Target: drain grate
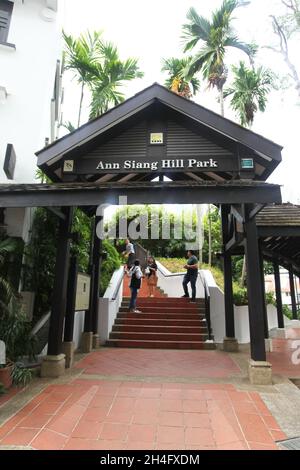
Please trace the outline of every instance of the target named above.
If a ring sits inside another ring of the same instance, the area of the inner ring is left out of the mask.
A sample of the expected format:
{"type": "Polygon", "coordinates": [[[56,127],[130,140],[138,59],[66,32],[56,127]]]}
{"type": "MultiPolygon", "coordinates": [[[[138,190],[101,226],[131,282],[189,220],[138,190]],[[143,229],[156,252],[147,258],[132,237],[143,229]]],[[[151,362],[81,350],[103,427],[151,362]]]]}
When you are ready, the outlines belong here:
{"type": "Polygon", "coordinates": [[[290,450],[300,450],[300,437],[296,437],[298,438],[293,438],[285,440],[276,443],[278,444],[285,449],[290,450]]]}

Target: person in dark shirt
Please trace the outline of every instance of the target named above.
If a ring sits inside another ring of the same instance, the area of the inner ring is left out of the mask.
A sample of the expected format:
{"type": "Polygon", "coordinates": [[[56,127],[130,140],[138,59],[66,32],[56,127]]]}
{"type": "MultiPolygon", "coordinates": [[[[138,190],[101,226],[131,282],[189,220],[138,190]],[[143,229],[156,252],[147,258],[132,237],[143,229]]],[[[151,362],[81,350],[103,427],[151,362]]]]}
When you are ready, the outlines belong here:
{"type": "Polygon", "coordinates": [[[136,308],[136,303],[139,289],[141,288],[141,281],[143,277],[143,274],[140,267],[140,263],[139,260],[135,260],[133,266],[129,269],[131,270],[126,270],[127,275],[131,278],[130,284],[131,296],[129,308],[130,312],[137,313],[143,313],[136,308]]]}
{"type": "Polygon", "coordinates": [[[157,270],[158,268],[154,258],[153,257],[149,257],[148,259],[148,263],[145,271],[147,282],[148,287],[149,291],[149,295],[150,297],[154,297],[154,292],[155,288],[157,285],[158,278],[157,277],[157,270]]]}
{"type": "Polygon", "coordinates": [[[196,301],[196,283],[198,275],[198,260],[196,256],[195,255],[193,250],[189,250],[187,253],[188,260],[184,268],[188,270],[184,277],[182,285],[183,285],[184,293],[183,297],[189,298],[188,284],[191,283],[192,297],[191,301],[194,302],[196,301]]]}

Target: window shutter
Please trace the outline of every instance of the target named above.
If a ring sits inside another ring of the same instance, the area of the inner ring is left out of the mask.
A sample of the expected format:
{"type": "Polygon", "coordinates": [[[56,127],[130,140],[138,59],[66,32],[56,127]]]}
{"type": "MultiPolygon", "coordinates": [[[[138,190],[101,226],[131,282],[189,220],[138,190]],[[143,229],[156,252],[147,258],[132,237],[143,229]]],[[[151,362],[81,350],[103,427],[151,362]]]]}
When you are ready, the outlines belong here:
{"type": "Polygon", "coordinates": [[[0,42],[4,42],[3,43],[7,42],[8,35],[11,18],[13,9],[13,2],[6,0],[0,0],[0,42]]]}

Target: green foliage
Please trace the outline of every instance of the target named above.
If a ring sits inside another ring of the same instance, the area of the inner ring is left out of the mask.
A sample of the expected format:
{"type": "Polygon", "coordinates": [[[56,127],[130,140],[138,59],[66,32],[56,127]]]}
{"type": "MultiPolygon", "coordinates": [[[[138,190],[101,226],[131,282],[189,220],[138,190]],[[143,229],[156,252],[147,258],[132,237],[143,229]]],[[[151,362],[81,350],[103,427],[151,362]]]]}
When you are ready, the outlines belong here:
{"type": "Polygon", "coordinates": [[[130,236],[132,235],[131,230],[136,220],[136,232],[137,238],[133,237],[137,241],[154,256],[181,257],[185,256],[186,252],[186,242],[194,242],[193,234],[196,230],[196,213],[192,212],[188,214],[188,222],[183,227],[183,218],[181,213],[172,214],[166,210],[163,206],[140,206],[136,205],[129,208],[125,207],[120,208],[113,216],[107,225],[106,230],[111,233],[112,238],[119,239],[119,231],[120,221],[125,225],[130,236]],[[157,232],[157,238],[154,240],[150,233],[153,226],[157,232]],[[174,227],[177,227],[181,233],[175,233],[174,227]],[[166,231],[170,236],[164,237],[166,231]],[[113,230],[116,226],[116,231],[113,230]]]}
{"type": "Polygon", "coordinates": [[[49,311],[54,280],[54,271],[56,258],[57,238],[57,223],[58,219],[56,215],[43,208],[38,208],[35,212],[33,220],[30,243],[25,248],[24,290],[32,291],[36,293],[33,318],[33,322],[37,321],[43,315],[49,311]]]}
{"type": "Polygon", "coordinates": [[[168,59],[163,59],[163,62],[161,72],[168,72],[168,77],[165,82],[165,86],[169,89],[176,92],[180,95],[189,98],[196,94],[200,87],[200,80],[193,76],[186,75],[186,71],[189,69],[189,65],[192,59],[191,57],[185,57],[180,59],[172,57],[168,59]]]}
{"type": "Polygon", "coordinates": [[[119,253],[109,240],[103,240],[103,249],[107,254],[107,259],[101,263],[100,289],[100,293],[102,296],[105,292],[108,286],[113,273],[116,270],[121,266],[121,259],[119,253]]]}
{"type": "Polygon", "coordinates": [[[268,292],[265,294],[266,304],[269,305],[274,305],[274,306],[276,305],[276,301],[272,292],[268,292]]]}
{"type": "Polygon", "coordinates": [[[90,107],[90,119],[97,117],[107,111],[109,107],[117,105],[124,100],[124,96],[120,89],[124,82],[132,80],[136,78],[140,78],[144,75],[139,69],[137,59],[129,58],[124,61],[120,60],[118,49],[114,44],[104,41],[101,36],[101,32],[88,33],[81,35],[76,39],[69,35],[63,33],[66,48],[65,53],[65,68],[74,72],[79,84],[81,84],[82,90],[78,122],[78,127],[80,124],[80,119],[84,88],[87,85],[92,96],[90,107]]]}
{"type": "Polygon", "coordinates": [[[83,212],[79,209],[76,209],[74,215],[72,231],[79,234],[79,239],[77,243],[73,243],[71,249],[72,255],[77,256],[79,269],[82,272],[87,272],[89,263],[89,259],[91,238],[91,232],[92,228],[91,219],[83,212]]]}
{"type": "Polygon", "coordinates": [[[232,266],[233,280],[239,283],[241,278],[243,265],[244,260],[244,256],[233,256],[232,259],[232,266]]]}
{"type": "Polygon", "coordinates": [[[288,305],[285,304],[282,306],[283,314],[284,315],[291,320],[292,320],[293,316],[292,310],[290,309],[288,305]]]}
{"type": "Polygon", "coordinates": [[[183,39],[185,43],[185,51],[192,50],[200,41],[200,49],[195,55],[189,66],[188,74],[193,74],[197,71],[202,71],[204,78],[208,80],[209,86],[215,87],[219,90],[222,89],[227,78],[227,69],[225,63],[225,58],[226,50],[230,47],[236,48],[244,52],[250,57],[252,57],[254,49],[252,45],[246,44],[240,41],[234,32],[232,26],[232,16],[235,9],[244,3],[237,0],[224,0],[220,8],[213,13],[210,20],[198,15],[197,11],[192,6],[187,14],[188,23],[183,25],[183,39]]]}
{"type": "Polygon", "coordinates": [[[31,335],[31,325],[27,320],[21,309],[21,305],[17,299],[13,297],[7,306],[6,311],[0,314],[0,338],[6,343],[6,353],[9,360],[14,361],[25,355],[32,357],[34,356],[34,351],[35,337],[31,335]]]}
{"type": "Polygon", "coordinates": [[[18,239],[7,237],[3,232],[0,236],[0,314],[6,311],[8,305],[12,297],[14,296],[18,286],[17,282],[20,270],[20,262],[22,254],[23,243],[19,243],[18,239]]]}
{"type": "Polygon", "coordinates": [[[233,282],[233,295],[234,303],[237,307],[238,306],[248,305],[248,301],[247,290],[245,287],[240,287],[237,282],[233,282]]]}
{"type": "Polygon", "coordinates": [[[124,82],[143,77],[143,73],[139,69],[138,64],[138,60],[134,58],[130,58],[124,61],[120,59],[118,50],[112,43],[106,42],[99,43],[97,61],[97,71],[93,79],[89,84],[92,95],[92,100],[90,106],[90,119],[95,118],[108,111],[110,107],[115,106],[124,101],[125,97],[123,93],[120,90],[124,82]]]}
{"type": "Polygon", "coordinates": [[[250,127],[253,123],[255,115],[258,110],[264,112],[266,108],[268,96],[272,88],[275,88],[275,75],[271,70],[263,67],[262,66],[256,69],[252,68],[247,68],[244,62],[241,61],[238,67],[232,66],[234,77],[232,85],[224,90],[224,98],[231,96],[231,100],[230,103],[232,108],[236,113],[239,119],[241,125],[250,127]]]}
{"type": "Polygon", "coordinates": [[[209,235],[209,217],[211,222],[212,256],[212,265],[220,266],[220,262],[216,255],[221,252],[222,245],[221,234],[221,218],[219,213],[219,209],[217,207],[211,206],[210,214],[207,213],[203,218],[204,233],[203,254],[203,261],[208,263],[209,259],[209,241],[208,243],[209,235]]]}
{"type": "MultiPolygon", "coordinates": [[[[285,304],[282,306],[283,312],[283,314],[291,320],[293,319],[293,313],[289,306],[285,304]]],[[[300,308],[297,312],[298,318],[299,320],[300,318],[300,308]]]]}
{"type": "MultiPolygon", "coordinates": [[[[58,216],[43,208],[38,208],[35,212],[32,226],[31,239],[25,250],[24,289],[36,292],[33,322],[36,321],[49,311],[51,305],[51,301],[54,279],[54,273],[56,260],[57,242],[58,216]]],[[[72,243],[71,250],[71,254],[78,256],[79,270],[83,272],[87,272],[90,248],[91,224],[90,220],[80,209],[76,209],[74,216],[73,231],[80,233],[78,243],[72,243]]]]}
{"type": "Polygon", "coordinates": [[[31,369],[24,367],[22,363],[15,363],[12,372],[12,378],[14,385],[24,387],[31,381],[33,376],[33,372],[32,369],[31,369]]]}

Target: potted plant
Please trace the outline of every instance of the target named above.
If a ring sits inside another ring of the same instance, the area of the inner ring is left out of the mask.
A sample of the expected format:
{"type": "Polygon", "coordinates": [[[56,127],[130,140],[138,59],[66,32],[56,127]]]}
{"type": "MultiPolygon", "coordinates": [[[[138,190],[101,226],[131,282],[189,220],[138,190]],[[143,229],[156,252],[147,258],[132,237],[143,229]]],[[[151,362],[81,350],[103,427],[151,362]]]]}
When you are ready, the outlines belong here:
{"type": "Polygon", "coordinates": [[[23,363],[17,362],[24,356],[34,357],[33,348],[34,350],[35,337],[31,335],[31,326],[26,317],[23,313],[18,298],[12,297],[5,310],[2,310],[2,322],[0,317],[0,338],[5,341],[6,351],[6,356],[0,360],[0,381],[6,389],[12,385],[12,383],[25,385],[31,377],[31,373],[23,363]]]}
{"type": "Polygon", "coordinates": [[[9,364],[0,364],[0,382],[3,386],[6,389],[10,388],[12,384],[12,378],[13,364],[11,363],[7,363],[9,364]]]}

